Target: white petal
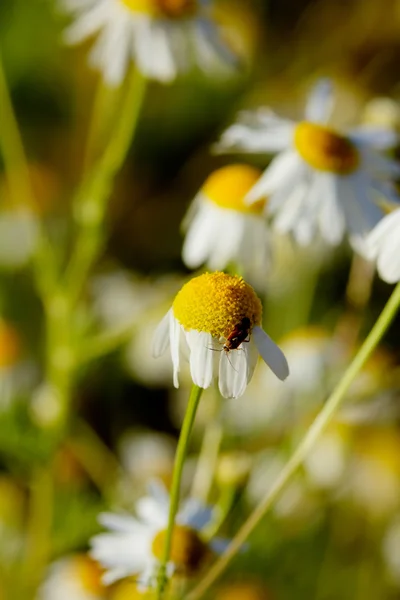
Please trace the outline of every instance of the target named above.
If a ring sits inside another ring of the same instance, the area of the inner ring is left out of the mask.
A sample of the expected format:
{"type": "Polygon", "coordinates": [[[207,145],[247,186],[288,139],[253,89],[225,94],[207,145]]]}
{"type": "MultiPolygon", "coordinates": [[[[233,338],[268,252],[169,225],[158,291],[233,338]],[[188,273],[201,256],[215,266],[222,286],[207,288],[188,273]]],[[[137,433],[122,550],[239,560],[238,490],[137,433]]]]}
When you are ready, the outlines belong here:
{"type": "Polygon", "coordinates": [[[207,205],[211,204],[208,202],[202,206],[198,213],[189,227],[186,235],[182,251],[182,257],[185,264],[190,268],[197,268],[205,262],[206,262],[210,255],[218,237],[223,236],[224,227],[220,217],[221,211],[207,205]]]}
{"type": "Polygon", "coordinates": [[[367,239],[367,243],[371,248],[371,249],[375,250],[383,243],[387,236],[393,233],[397,233],[400,239],[400,209],[398,209],[382,218],[380,222],[376,226],[369,235],[367,239]]]}
{"type": "Polygon", "coordinates": [[[103,1],[97,3],[90,9],[86,11],[65,31],[64,36],[66,43],[71,44],[76,44],[91,36],[104,26],[107,21],[108,15],[108,10],[107,3],[103,1]]]}
{"type": "Polygon", "coordinates": [[[241,348],[227,352],[222,350],[219,365],[219,389],[222,396],[226,398],[238,398],[243,394],[246,388],[247,384],[248,367],[247,362],[247,353],[241,348]]]}
{"type": "Polygon", "coordinates": [[[185,502],[177,515],[177,522],[183,525],[186,525],[196,530],[201,531],[212,519],[213,515],[213,511],[210,507],[205,505],[197,499],[191,498],[185,502]]]}
{"type": "Polygon", "coordinates": [[[247,354],[247,382],[248,384],[251,380],[258,362],[258,358],[259,354],[258,349],[252,337],[248,343],[241,345],[247,354]]]}
{"type": "Polygon", "coordinates": [[[158,325],[155,331],[153,336],[152,347],[152,357],[157,358],[164,354],[168,347],[170,342],[169,334],[170,322],[170,313],[173,309],[170,309],[158,325]]]}
{"type": "Polygon", "coordinates": [[[385,128],[373,126],[363,126],[362,128],[351,131],[348,135],[350,139],[358,144],[366,144],[378,150],[386,150],[395,147],[398,142],[398,134],[393,130],[385,128]]]}
{"type": "Polygon", "coordinates": [[[151,497],[141,497],[136,503],[135,507],[137,515],[143,522],[161,529],[166,525],[168,518],[168,505],[166,508],[158,503],[157,500],[151,497]]]}
{"type": "Polygon", "coordinates": [[[333,86],[331,80],[327,79],[320,79],[311,91],[306,105],[305,114],[306,119],[313,122],[322,123],[326,123],[328,120],[332,112],[334,101],[333,86]]]}
{"type": "Polygon", "coordinates": [[[126,515],[113,513],[100,513],[98,520],[100,524],[109,529],[116,532],[129,532],[134,533],[141,529],[141,525],[135,518],[130,515],[126,515]]]}
{"type": "Polygon", "coordinates": [[[252,335],[259,352],[263,359],[266,363],[280,380],[286,379],[289,374],[289,367],[285,356],[278,346],[273,341],[259,326],[255,326],[252,331],[252,335]]]}
{"type": "Polygon", "coordinates": [[[267,126],[259,124],[255,128],[241,123],[233,124],[223,133],[219,142],[214,149],[219,152],[234,151],[240,150],[244,152],[261,153],[282,152],[292,145],[294,124],[284,120],[276,119],[274,123],[267,126]]]}
{"type": "Polygon", "coordinates": [[[286,150],[273,159],[268,167],[260,178],[247,194],[245,198],[245,202],[251,204],[263,198],[267,197],[283,184],[299,169],[300,162],[297,154],[292,150],[286,150]]]}
{"type": "Polygon", "coordinates": [[[214,240],[214,246],[211,251],[208,263],[209,268],[214,271],[224,270],[232,261],[237,260],[239,246],[243,237],[244,231],[244,220],[245,216],[241,213],[234,211],[225,211],[226,215],[224,221],[224,225],[220,227],[219,235],[214,240]]]}
{"type": "Polygon", "coordinates": [[[178,376],[180,368],[180,339],[181,327],[179,322],[175,319],[172,308],[169,313],[170,343],[171,356],[173,365],[173,379],[174,387],[179,388],[179,383],[178,376]]]}
{"type": "Polygon", "coordinates": [[[338,245],[342,241],[346,226],[345,219],[341,204],[338,197],[337,182],[337,178],[329,173],[320,173],[318,176],[320,184],[320,200],[321,204],[318,217],[320,230],[322,238],[332,245],[338,245]]]}
{"type": "Polygon", "coordinates": [[[211,384],[213,373],[213,341],[212,337],[209,333],[192,330],[186,333],[186,338],[191,351],[190,356],[190,364],[191,376],[194,384],[202,388],[208,388],[211,384]]]}
{"type": "Polygon", "coordinates": [[[197,64],[206,74],[222,74],[225,67],[226,74],[230,74],[230,68],[238,66],[238,58],[223,41],[221,38],[220,33],[213,20],[199,16],[194,22],[192,29],[188,33],[193,41],[197,64]]]}

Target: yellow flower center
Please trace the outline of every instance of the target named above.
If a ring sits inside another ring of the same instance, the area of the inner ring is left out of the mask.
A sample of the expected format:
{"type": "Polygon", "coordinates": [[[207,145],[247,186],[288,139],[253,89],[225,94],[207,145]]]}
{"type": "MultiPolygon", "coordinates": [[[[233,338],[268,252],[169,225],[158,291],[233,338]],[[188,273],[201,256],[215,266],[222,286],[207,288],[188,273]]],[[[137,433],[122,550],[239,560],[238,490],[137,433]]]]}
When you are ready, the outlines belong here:
{"type": "Polygon", "coordinates": [[[194,278],[184,285],[175,298],[173,305],[173,312],[175,317],[186,330],[196,330],[209,333],[217,338],[223,337],[227,338],[234,329],[237,324],[247,317],[250,321],[250,328],[261,323],[262,305],[260,300],[251,286],[238,276],[233,276],[220,272],[206,273],[194,278]]]}
{"type": "Polygon", "coordinates": [[[265,204],[265,199],[259,201],[251,205],[247,205],[244,201],[245,196],[256,183],[262,174],[259,169],[247,165],[239,164],[222,167],[210,175],[202,187],[203,194],[210,200],[220,207],[226,209],[234,210],[247,213],[262,214],[265,204]]]}
{"type": "Polygon", "coordinates": [[[138,589],[136,582],[128,580],[124,580],[116,585],[112,590],[110,600],[155,600],[155,593],[151,590],[146,590],[142,591],[138,589]]]}
{"type": "MultiPolygon", "coordinates": [[[[200,538],[197,532],[186,526],[175,525],[173,532],[171,548],[170,559],[174,564],[178,572],[189,575],[195,573],[200,567],[208,552],[208,547],[200,538]]],[[[154,556],[162,561],[166,534],[166,529],[157,533],[152,543],[152,551],[154,556]]]]}
{"type": "Polygon", "coordinates": [[[4,322],[0,321],[0,368],[5,367],[10,367],[16,364],[20,358],[21,350],[21,343],[20,338],[16,330],[10,325],[4,322]]]}
{"type": "Polygon", "coordinates": [[[294,135],[294,140],[295,146],[300,155],[309,165],[318,170],[331,172],[340,175],[347,175],[355,171],[359,164],[359,154],[357,149],[349,139],[337,133],[329,128],[318,124],[307,122],[301,122],[296,127],[294,135]]]}
{"type": "Polygon", "coordinates": [[[97,596],[104,595],[105,589],[101,582],[102,571],[98,564],[87,556],[81,555],[74,558],[79,580],[80,581],[84,590],[97,596]]]}
{"type": "Polygon", "coordinates": [[[175,19],[186,18],[191,17],[197,13],[197,0],[121,0],[124,5],[131,11],[148,15],[152,17],[175,19]]]}
{"type": "Polygon", "coordinates": [[[270,600],[270,593],[263,587],[257,583],[253,582],[241,582],[240,581],[226,585],[218,590],[215,596],[215,600],[270,600]]]}

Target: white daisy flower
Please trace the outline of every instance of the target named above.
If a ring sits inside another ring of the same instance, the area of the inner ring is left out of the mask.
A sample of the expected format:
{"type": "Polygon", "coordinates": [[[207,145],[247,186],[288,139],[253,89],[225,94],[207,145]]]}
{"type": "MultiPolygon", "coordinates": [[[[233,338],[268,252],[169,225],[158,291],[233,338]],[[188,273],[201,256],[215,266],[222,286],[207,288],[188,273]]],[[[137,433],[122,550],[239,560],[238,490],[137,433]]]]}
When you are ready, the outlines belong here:
{"type": "Polygon", "coordinates": [[[372,259],[377,261],[377,269],[379,274],[382,279],[389,283],[394,283],[400,281],[400,209],[396,209],[385,216],[378,224],[369,235],[366,240],[368,258],[372,259]]]}
{"type": "MultiPolygon", "coordinates": [[[[154,484],[150,487],[150,495],[142,498],[136,504],[136,517],[126,514],[107,513],[100,515],[99,521],[111,532],[97,535],[91,541],[91,555],[107,570],[103,578],[105,584],[133,575],[142,587],[151,586],[157,579],[158,571],[161,564],[168,520],[170,498],[164,487],[154,484]]],[[[173,533],[170,560],[167,566],[167,574],[170,578],[174,573],[186,576],[190,576],[198,572],[211,552],[221,553],[225,548],[227,543],[219,538],[207,543],[202,537],[201,532],[213,518],[213,510],[192,498],[183,503],[177,514],[173,533]]]]}
{"type": "Polygon", "coordinates": [[[284,380],[289,374],[287,361],[281,350],[261,328],[262,304],[252,287],[240,277],[219,272],[207,273],[194,278],[184,285],[175,298],[172,306],[155,331],[153,353],[155,357],[162,355],[170,345],[174,374],[173,379],[175,388],[179,386],[178,378],[181,353],[189,357],[191,374],[194,384],[207,389],[212,383],[215,358],[219,358],[219,389],[222,396],[228,398],[236,398],[242,395],[251,379],[260,354],[278,378],[284,380]]]}
{"type": "Polygon", "coordinates": [[[38,592],[36,600],[103,600],[106,596],[106,589],[101,582],[101,578],[102,572],[98,565],[86,555],[77,554],[63,557],[50,565],[47,575],[43,583],[38,592]]]}
{"type": "Polygon", "coordinates": [[[66,31],[65,38],[68,43],[76,44],[98,33],[98,36],[90,56],[90,64],[102,72],[106,82],[111,85],[121,84],[131,60],[135,61],[140,71],[147,77],[164,82],[172,82],[180,72],[186,71],[193,62],[206,72],[212,72],[235,62],[234,56],[221,40],[217,26],[211,15],[211,0],[59,0],[62,6],[75,17],[75,21],[66,31]]]}
{"type": "Polygon", "coordinates": [[[239,267],[246,277],[256,281],[265,281],[265,274],[268,267],[270,252],[270,243],[268,235],[268,229],[262,214],[264,210],[264,200],[250,206],[244,202],[244,198],[260,177],[261,171],[248,165],[236,164],[220,168],[210,175],[195,198],[184,221],[184,227],[186,234],[182,252],[183,260],[188,267],[195,269],[205,263],[211,270],[221,270],[233,263],[239,267]]]}
{"type": "Polygon", "coordinates": [[[354,240],[361,239],[373,228],[384,214],[374,201],[385,198],[398,201],[391,179],[400,174],[400,166],[395,162],[377,152],[394,145],[396,137],[392,131],[373,128],[355,131],[345,135],[326,125],[331,113],[333,101],[330,81],[324,80],[319,82],[312,92],[307,103],[304,120],[297,123],[280,117],[264,108],[252,114],[244,113],[239,122],[228,128],[222,136],[218,149],[223,151],[238,150],[254,153],[278,153],[257,183],[247,195],[246,199],[250,204],[269,195],[270,200],[266,206],[267,213],[273,216],[275,228],[282,233],[292,233],[298,244],[307,246],[319,233],[328,244],[339,245],[347,231],[354,240]]]}

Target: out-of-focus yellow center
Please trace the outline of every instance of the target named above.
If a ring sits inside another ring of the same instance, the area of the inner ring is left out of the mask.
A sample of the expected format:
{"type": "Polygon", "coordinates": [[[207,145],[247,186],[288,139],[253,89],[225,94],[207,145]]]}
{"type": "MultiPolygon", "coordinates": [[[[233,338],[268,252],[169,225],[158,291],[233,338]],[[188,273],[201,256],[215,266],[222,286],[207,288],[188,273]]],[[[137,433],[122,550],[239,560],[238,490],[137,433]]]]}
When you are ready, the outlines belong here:
{"type": "Polygon", "coordinates": [[[173,19],[188,18],[196,14],[198,1],[196,0],[121,0],[122,2],[130,11],[145,14],[154,17],[173,19]]]}
{"type": "Polygon", "coordinates": [[[155,595],[154,591],[150,590],[143,590],[138,589],[136,582],[128,580],[124,580],[116,585],[111,591],[110,600],[155,600],[155,595]]]}
{"type": "Polygon", "coordinates": [[[84,590],[92,594],[100,596],[105,593],[105,588],[101,582],[102,571],[98,564],[89,557],[85,555],[81,555],[74,558],[76,568],[79,580],[84,590]]]}
{"type": "Polygon", "coordinates": [[[218,590],[215,595],[215,600],[269,600],[271,597],[266,589],[257,583],[251,582],[239,582],[228,584],[218,590]]]}
{"type": "Polygon", "coordinates": [[[202,187],[202,192],[206,198],[222,208],[248,213],[259,214],[263,212],[265,204],[265,199],[261,200],[248,206],[244,201],[245,196],[256,183],[261,176],[262,172],[258,169],[248,165],[237,164],[223,167],[217,170],[210,175],[202,187]]]}
{"type": "Polygon", "coordinates": [[[21,353],[21,343],[20,338],[16,330],[10,325],[3,321],[0,321],[0,368],[6,368],[15,365],[19,360],[21,353]]]}
{"type": "Polygon", "coordinates": [[[347,175],[353,172],[358,168],[359,162],[359,154],[357,149],[353,143],[347,138],[337,133],[329,128],[318,124],[307,122],[300,122],[296,127],[294,135],[294,141],[296,149],[300,155],[309,165],[318,170],[330,172],[340,175],[347,175]]]}
{"type": "Polygon", "coordinates": [[[221,272],[207,273],[194,278],[184,285],[175,298],[173,305],[173,312],[175,317],[186,330],[195,330],[209,333],[217,338],[223,337],[227,338],[241,320],[246,317],[250,320],[250,328],[261,323],[262,311],[262,304],[252,287],[245,282],[242,277],[229,275],[221,272]]]}
{"type": "MultiPolygon", "coordinates": [[[[200,538],[196,531],[186,526],[175,525],[173,532],[170,556],[170,560],[174,563],[177,572],[184,574],[193,574],[199,569],[208,552],[208,547],[200,538]]],[[[152,551],[155,557],[162,561],[166,534],[166,529],[157,533],[152,543],[152,551]]]]}

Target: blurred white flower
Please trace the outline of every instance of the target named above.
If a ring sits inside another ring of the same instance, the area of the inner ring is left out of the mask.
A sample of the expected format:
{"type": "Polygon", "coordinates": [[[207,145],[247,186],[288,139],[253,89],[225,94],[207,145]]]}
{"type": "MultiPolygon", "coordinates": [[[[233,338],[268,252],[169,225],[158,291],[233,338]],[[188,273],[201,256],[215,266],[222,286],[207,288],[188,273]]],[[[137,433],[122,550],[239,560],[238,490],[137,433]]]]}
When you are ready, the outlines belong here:
{"type": "Polygon", "coordinates": [[[235,164],[220,168],[210,175],[195,198],[183,223],[186,234],[182,252],[183,260],[188,267],[195,269],[204,264],[212,270],[221,270],[233,263],[252,283],[261,282],[265,285],[266,275],[270,260],[270,244],[268,228],[262,214],[264,209],[265,199],[250,206],[244,203],[244,198],[262,174],[258,169],[244,164],[235,164]]]}
{"type": "Polygon", "coordinates": [[[119,442],[119,453],[122,464],[129,475],[134,479],[136,483],[141,481],[147,483],[152,479],[159,479],[167,484],[170,480],[172,473],[174,461],[176,445],[176,441],[173,437],[166,434],[153,431],[139,430],[130,430],[125,432],[119,442]]]}
{"type": "Polygon", "coordinates": [[[212,4],[210,0],[59,0],[62,6],[73,15],[75,21],[66,31],[65,38],[68,43],[76,44],[97,34],[97,39],[90,57],[90,63],[102,72],[106,82],[113,86],[121,84],[131,60],[135,61],[139,70],[147,77],[164,82],[170,82],[176,78],[178,74],[187,70],[193,62],[207,73],[219,72],[228,65],[234,65],[237,60],[222,40],[217,26],[212,17],[212,4]]]}
{"type": "Polygon", "coordinates": [[[263,108],[252,114],[244,113],[240,121],[228,128],[222,136],[218,149],[222,151],[240,150],[255,153],[278,153],[257,183],[247,195],[246,200],[252,203],[269,196],[266,212],[273,216],[275,228],[283,233],[291,232],[299,245],[308,245],[319,233],[328,244],[339,245],[347,231],[350,235],[350,240],[362,238],[373,228],[384,214],[374,201],[386,198],[392,201],[398,201],[392,181],[400,172],[400,167],[395,161],[381,155],[378,151],[393,146],[397,139],[393,131],[375,128],[361,129],[345,135],[326,125],[331,113],[333,102],[331,83],[322,79],[313,90],[306,105],[305,118],[298,123],[284,119],[263,108]]]}
{"type": "Polygon", "coordinates": [[[278,378],[284,380],[290,374],[285,356],[279,348],[261,328],[262,305],[253,288],[240,277],[218,272],[204,274],[194,278],[184,285],[175,298],[172,306],[159,325],[154,336],[154,357],[162,356],[170,346],[174,372],[173,380],[175,388],[179,386],[180,354],[188,355],[193,383],[201,388],[207,388],[211,385],[215,368],[215,352],[219,352],[219,389],[222,396],[228,398],[236,398],[242,395],[253,375],[259,353],[278,378]]]}
{"type": "Polygon", "coordinates": [[[50,565],[48,573],[38,592],[36,600],[103,600],[106,598],[105,589],[101,582],[101,569],[89,556],[77,554],[63,557],[50,565]]]}
{"type": "MultiPolygon", "coordinates": [[[[136,517],[126,514],[121,515],[109,513],[100,515],[100,522],[112,531],[95,536],[91,541],[92,549],[90,554],[108,570],[102,580],[107,584],[131,575],[135,575],[139,583],[145,587],[150,586],[157,581],[158,569],[162,558],[169,512],[169,496],[164,487],[154,484],[150,487],[150,495],[142,498],[136,504],[136,517]]],[[[170,560],[167,566],[167,574],[170,578],[175,573],[187,576],[197,573],[202,566],[210,550],[219,553],[226,547],[226,542],[219,539],[206,543],[201,536],[201,530],[206,527],[213,517],[213,510],[192,498],[183,503],[177,515],[173,533],[170,560]]]]}
{"type": "Polygon", "coordinates": [[[27,210],[8,210],[0,213],[0,268],[9,269],[15,269],[23,267],[32,257],[35,250],[39,234],[39,230],[37,218],[33,213],[27,210]]]}
{"type": "Polygon", "coordinates": [[[378,224],[369,235],[366,240],[368,258],[372,259],[377,261],[377,269],[379,274],[382,279],[389,283],[395,283],[400,281],[400,209],[396,209],[385,216],[378,224]]]}

